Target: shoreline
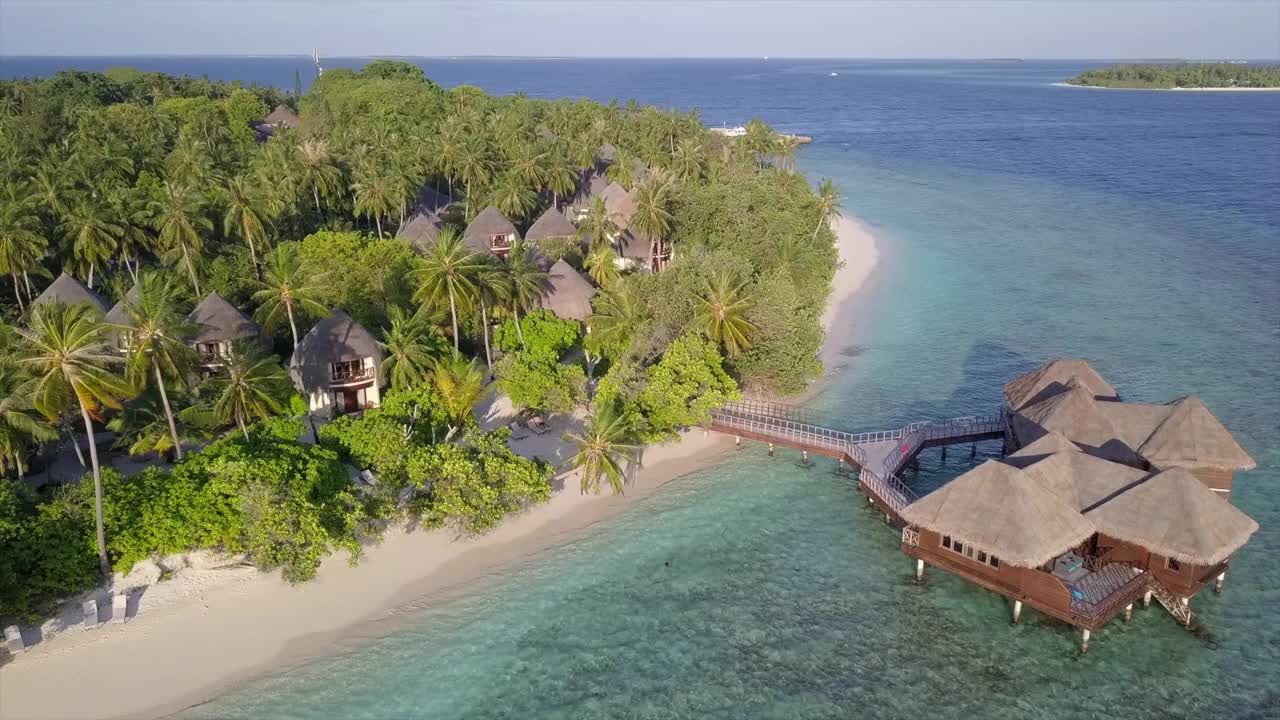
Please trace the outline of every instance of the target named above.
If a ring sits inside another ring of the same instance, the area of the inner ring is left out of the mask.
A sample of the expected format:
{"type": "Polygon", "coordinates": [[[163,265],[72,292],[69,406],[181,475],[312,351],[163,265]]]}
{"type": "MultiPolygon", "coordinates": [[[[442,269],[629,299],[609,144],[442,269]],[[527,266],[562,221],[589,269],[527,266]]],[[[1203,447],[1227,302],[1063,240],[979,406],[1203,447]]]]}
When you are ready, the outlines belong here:
{"type": "Polygon", "coordinates": [[[1280,91],[1280,87],[1208,87],[1198,88],[1176,87],[1167,88],[1121,87],[1093,85],[1082,85],[1063,82],[1050,83],[1054,86],[1088,89],[1113,90],[1155,91],[1204,92],[1271,92],[1280,91]]]}
{"type": "MultiPolygon", "coordinates": [[[[343,552],[327,557],[314,580],[296,587],[281,581],[279,571],[265,573],[249,568],[179,570],[171,580],[150,586],[139,603],[140,613],[123,625],[108,624],[86,632],[69,627],[33,647],[0,670],[0,715],[9,718],[80,717],[163,717],[203,703],[254,678],[277,673],[327,655],[335,648],[387,635],[396,626],[463,595],[481,590],[500,578],[502,569],[569,542],[675,479],[717,463],[734,446],[727,437],[689,430],[675,443],[644,448],[641,468],[624,496],[579,494],[572,473],[558,474],[550,501],[508,519],[487,535],[457,540],[447,530],[407,531],[400,527],[389,528],[380,544],[368,547],[358,566],[350,567],[343,552]],[[76,692],[66,692],[68,681],[74,682],[76,692]]],[[[848,338],[831,335],[831,327],[848,327],[855,310],[851,302],[875,269],[879,256],[873,234],[854,217],[842,215],[834,219],[841,262],[821,324],[828,335],[820,354],[829,381],[831,364],[848,338]]],[[[539,444],[513,446],[519,453],[537,454],[555,463],[562,450],[558,429],[539,444]]],[[[502,422],[504,408],[491,408],[482,424],[502,422]]]]}

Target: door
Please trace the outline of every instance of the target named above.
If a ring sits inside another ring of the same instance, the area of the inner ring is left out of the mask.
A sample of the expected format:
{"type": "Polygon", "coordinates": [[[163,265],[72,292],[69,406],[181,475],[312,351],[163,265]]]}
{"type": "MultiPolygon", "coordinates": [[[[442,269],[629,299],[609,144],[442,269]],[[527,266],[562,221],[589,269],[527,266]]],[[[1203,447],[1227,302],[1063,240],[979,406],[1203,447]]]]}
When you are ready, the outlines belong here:
{"type": "Polygon", "coordinates": [[[343,390],[341,394],[341,405],[338,412],[345,414],[359,410],[357,391],[355,390],[343,390]]]}

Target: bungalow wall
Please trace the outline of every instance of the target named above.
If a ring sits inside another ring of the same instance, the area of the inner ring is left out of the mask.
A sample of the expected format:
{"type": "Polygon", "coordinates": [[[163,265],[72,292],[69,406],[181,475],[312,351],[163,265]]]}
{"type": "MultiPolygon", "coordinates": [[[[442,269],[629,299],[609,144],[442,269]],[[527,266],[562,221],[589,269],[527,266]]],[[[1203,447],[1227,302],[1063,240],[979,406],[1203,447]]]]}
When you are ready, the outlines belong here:
{"type": "Polygon", "coordinates": [[[1128,563],[1139,569],[1146,570],[1178,597],[1192,597],[1213,581],[1226,567],[1226,562],[1213,565],[1201,565],[1176,561],[1140,546],[1099,533],[1097,537],[1098,555],[1106,554],[1109,560],[1128,563]]]}
{"type": "Polygon", "coordinates": [[[1233,485],[1234,472],[1230,470],[1204,467],[1190,469],[1194,476],[1211,489],[1228,499],[1233,485]]]}

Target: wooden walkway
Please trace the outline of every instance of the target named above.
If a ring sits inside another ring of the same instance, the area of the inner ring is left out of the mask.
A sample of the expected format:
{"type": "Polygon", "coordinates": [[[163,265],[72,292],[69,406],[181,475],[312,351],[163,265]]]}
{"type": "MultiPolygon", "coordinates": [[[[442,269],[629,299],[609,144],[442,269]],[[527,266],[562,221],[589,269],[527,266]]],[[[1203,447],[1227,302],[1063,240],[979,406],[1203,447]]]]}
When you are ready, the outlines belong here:
{"type": "Polygon", "coordinates": [[[938,421],[915,422],[898,429],[856,433],[821,426],[811,411],[798,407],[762,401],[744,401],[725,404],[711,413],[710,429],[722,433],[794,448],[835,458],[858,469],[859,488],[893,520],[900,520],[900,511],[919,497],[899,478],[901,471],[925,448],[1005,438],[1007,425],[1005,412],[984,416],[971,416],[938,421]]]}

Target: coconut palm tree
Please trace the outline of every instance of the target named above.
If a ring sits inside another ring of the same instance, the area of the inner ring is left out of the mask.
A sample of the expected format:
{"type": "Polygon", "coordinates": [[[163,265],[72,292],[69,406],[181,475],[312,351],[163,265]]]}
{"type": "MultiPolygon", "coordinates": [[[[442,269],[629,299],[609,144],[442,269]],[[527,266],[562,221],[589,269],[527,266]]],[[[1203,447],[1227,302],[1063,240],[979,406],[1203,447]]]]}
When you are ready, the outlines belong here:
{"type": "MultiPolygon", "coordinates": [[[[48,241],[40,232],[40,220],[34,211],[34,205],[26,189],[14,182],[6,182],[0,196],[0,274],[9,274],[14,284],[14,292],[20,312],[25,311],[21,290],[20,275],[24,278],[28,272],[38,267],[40,259],[47,255],[48,241]]],[[[28,300],[32,299],[28,288],[28,300]]]]}
{"type": "Polygon", "coordinates": [[[715,342],[722,344],[729,356],[735,356],[750,347],[750,340],[757,328],[745,316],[753,305],[744,291],[745,284],[729,273],[717,271],[706,277],[704,291],[698,295],[693,324],[715,342]]]}
{"type": "Polygon", "coordinates": [[[580,223],[580,227],[586,231],[590,241],[590,246],[593,250],[603,245],[609,245],[619,236],[620,229],[610,216],[603,197],[597,195],[592,199],[585,216],[580,223]]]}
{"type": "Polygon", "coordinates": [[[631,344],[632,340],[650,318],[646,307],[641,303],[632,285],[624,282],[613,287],[602,290],[593,302],[593,312],[586,322],[596,343],[601,347],[613,349],[608,354],[619,356],[625,353],[631,344]]]}
{"type": "Polygon", "coordinates": [[[607,480],[614,494],[622,494],[629,467],[637,461],[638,446],[634,444],[631,428],[623,415],[611,403],[595,407],[581,433],[566,433],[563,439],[576,445],[576,451],[566,464],[580,472],[580,493],[600,493],[602,481],[607,480]]]}
{"type": "Polygon", "coordinates": [[[162,197],[149,203],[153,226],[157,230],[159,243],[164,252],[166,262],[184,268],[190,277],[195,295],[201,295],[195,265],[201,258],[204,242],[202,233],[212,232],[213,223],[205,214],[206,205],[202,196],[191,186],[165,181],[162,197]]]}
{"type": "Polygon", "coordinates": [[[438,360],[433,367],[431,377],[433,385],[441,399],[444,410],[451,424],[450,436],[464,427],[472,417],[472,409],[486,392],[484,373],[475,359],[467,359],[455,352],[447,358],[438,360]]]}
{"type": "Polygon", "coordinates": [[[514,243],[501,267],[505,276],[504,288],[508,307],[512,311],[521,345],[526,346],[520,320],[522,309],[526,311],[549,293],[549,274],[539,266],[535,249],[529,244],[522,241],[514,243]]]}
{"type": "MultiPolygon", "coordinates": [[[[107,429],[117,434],[117,439],[112,447],[125,448],[130,455],[144,455],[150,453],[164,454],[179,447],[175,442],[175,430],[170,424],[159,394],[149,389],[130,403],[106,424],[107,429]]],[[[215,436],[216,420],[211,410],[197,405],[191,405],[176,413],[176,435],[183,443],[211,439],[215,436]]]]}
{"type": "Polygon", "coordinates": [[[254,317],[270,332],[286,318],[289,324],[295,352],[299,341],[296,318],[300,315],[321,317],[329,314],[329,310],[321,300],[324,296],[327,274],[311,274],[305,270],[293,244],[280,244],[267,254],[265,263],[266,269],[263,280],[257,282],[252,299],[259,306],[254,317]]]}
{"type": "Polygon", "coordinates": [[[303,142],[298,146],[297,161],[297,180],[299,189],[312,195],[317,213],[321,208],[321,197],[328,201],[339,192],[341,186],[342,172],[331,152],[327,141],[311,139],[303,142]]]}
{"type": "Polygon", "coordinates": [[[132,390],[127,380],[111,370],[123,360],[111,352],[107,337],[107,326],[97,321],[87,304],[68,305],[49,303],[40,306],[32,315],[29,327],[17,330],[24,346],[18,362],[34,374],[35,382],[31,396],[33,407],[53,422],[73,405],[78,405],[89,446],[95,490],[95,517],[100,568],[105,577],[111,574],[107,555],[103,519],[101,474],[96,447],[92,418],[103,407],[120,409],[122,400],[130,395],[132,390]]]}
{"type": "Polygon", "coordinates": [[[197,364],[196,353],[186,344],[185,339],[193,334],[194,328],[179,309],[180,290],[168,276],[149,271],[140,278],[138,301],[126,304],[125,311],[129,319],[129,324],[116,326],[116,331],[129,334],[128,375],[136,388],[143,388],[148,384],[147,373],[152,374],[171,436],[173,449],[177,459],[181,460],[183,454],[173,410],[168,397],[166,378],[176,380],[181,386],[197,364]]]}
{"type": "Polygon", "coordinates": [[[815,241],[819,230],[824,225],[829,224],[832,218],[840,213],[842,209],[841,196],[839,190],[830,178],[824,178],[818,190],[818,221],[813,234],[815,241]]]}
{"type": "Polygon", "coordinates": [[[451,314],[453,343],[455,355],[459,350],[458,305],[469,301],[476,291],[477,274],[484,270],[484,261],[481,255],[470,250],[454,228],[445,228],[440,233],[427,254],[411,274],[419,287],[414,300],[424,305],[435,299],[447,296],[451,314]]]}
{"type": "Polygon", "coordinates": [[[389,379],[391,386],[397,389],[409,388],[429,380],[435,361],[445,356],[448,345],[440,333],[420,314],[410,315],[397,306],[390,306],[389,311],[390,326],[384,330],[383,339],[379,344],[387,354],[378,372],[381,376],[389,379]]]}
{"type": "Polygon", "coordinates": [[[27,452],[32,443],[57,440],[58,436],[56,429],[39,418],[32,404],[34,384],[29,374],[13,360],[7,357],[0,360],[0,470],[6,471],[13,466],[20,481],[27,468],[27,452]]]}
{"type": "Polygon", "coordinates": [[[256,278],[261,279],[261,274],[257,254],[257,245],[266,241],[266,234],[263,221],[263,200],[255,190],[250,179],[246,174],[230,178],[221,190],[220,198],[225,209],[222,222],[224,235],[237,236],[247,244],[256,278]]]}
{"type": "Polygon", "coordinates": [[[205,387],[214,400],[210,410],[217,421],[225,423],[235,422],[247,441],[249,437],[247,424],[255,418],[264,420],[285,410],[287,398],[291,390],[288,374],[275,357],[263,354],[250,342],[239,340],[232,343],[230,352],[224,357],[221,371],[207,381],[205,387]]]}
{"type": "Polygon", "coordinates": [[[553,193],[553,206],[559,208],[559,197],[566,197],[574,193],[577,187],[578,175],[575,171],[573,164],[562,151],[555,151],[547,156],[543,182],[546,188],[553,193]]]}
{"type": "Polygon", "coordinates": [[[665,264],[664,255],[661,251],[665,236],[669,234],[672,226],[673,218],[668,206],[669,202],[669,184],[660,182],[659,178],[652,178],[638,186],[635,192],[635,209],[631,218],[630,229],[641,237],[649,240],[650,245],[652,269],[661,270],[665,264]]]}
{"type": "Polygon", "coordinates": [[[617,265],[618,255],[615,249],[608,243],[603,243],[598,245],[594,245],[585,259],[584,264],[592,280],[601,288],[609,288],[620,278],[620,272],[617,265]]]}
{"type": "Polygon", "coordinates": [[[492,191],[493,204],[506,216],[518,222],[526,219],[537,202],[537,194],[530,187],[521,176],[513,172],[508,172],[501,177],[492,191]]]}
{"type": "Polygon", "coordinates": [[[355,167],[351,187],[353,194],[353,208],[355,212],[374,219],[380,240],[384,237],[381,221],[382,217],[390,215],[397,206],[397,192],[393,186],[394,180],[389,181],[386,166],[367,161],[359,164],[355,167]]]}
{"type": "Polygon", "coordinates": [[[700,180],[705,170],[706,163],[704,150],[699,142],[695,140],[681,141],[674,151],[672,161],[672,172],[683,182],[695,182],[700,180]]]}
{"type": "Polygon", "coordinates": [[[508,294],[508,279],[500,261],[496,258],[486,258],[482,256],[482,267],[476,272],[476,298],[481,310],[481,322],[486,364],[491,369],[493,365],[490,336],[489,308],[500,304],[508,294]]]}
{"type": "Polygon", "coordinates": [[[88,286],[93,288],[96,269],[106,263],[116,252],[119,240],[124,233],[124,228],[114,220],[110,206],[104,201],[95,200],[87,195],[80,195],[68,208],[60,227],[71,247],[74,258],[86,272],[88,286]]]}
{"type": "Polygon", "coordinates": [[[619,148],[615,154],[615,161],[606,169],[606,176],[612,182],[617,182],[625,189],[630,190],[635,186],[637,178],[635,159],[631,154],[619,148]]]}
{"type": "Polygon", "coordinates": [[[493,163],[489,156],[487,148],[478,138],[470,137],[462,143],[458,149],[455,164],[455,170],[464,183],[466,190],[466,201],[464,206],[465,216],[470,220],[470,202],[475,188],[486,183],[491,179],[494,168],[493,163]]]}

